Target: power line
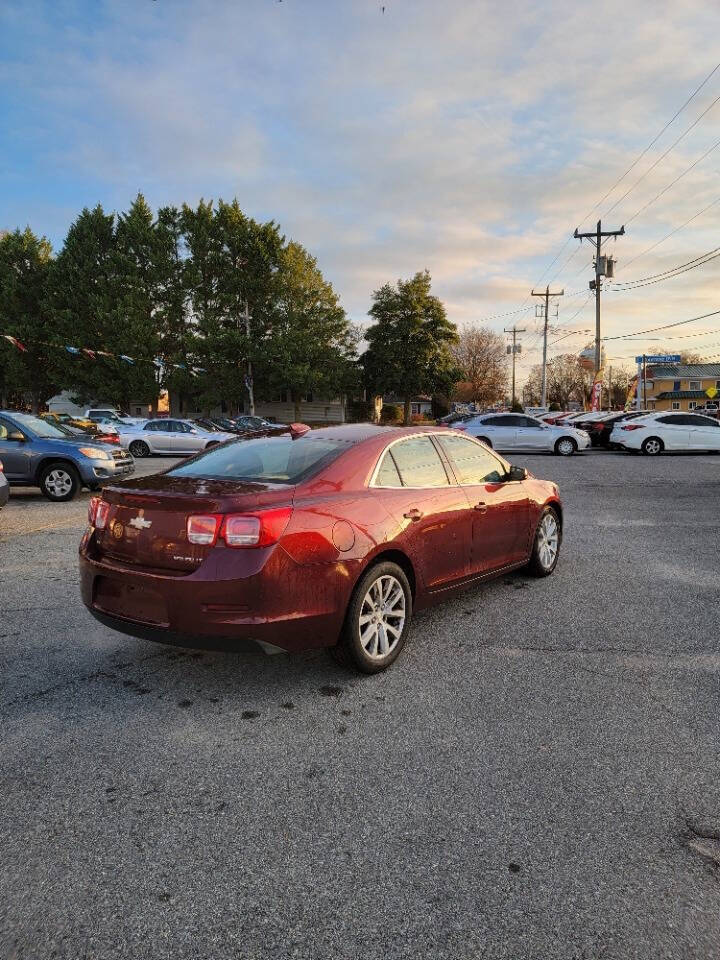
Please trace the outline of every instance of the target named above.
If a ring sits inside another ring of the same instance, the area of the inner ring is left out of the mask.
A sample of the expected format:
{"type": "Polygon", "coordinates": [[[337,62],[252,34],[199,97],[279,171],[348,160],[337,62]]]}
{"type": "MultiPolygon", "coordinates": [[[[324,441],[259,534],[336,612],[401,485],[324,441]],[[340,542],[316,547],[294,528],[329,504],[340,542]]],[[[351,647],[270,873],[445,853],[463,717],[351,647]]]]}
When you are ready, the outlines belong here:
{"type": "Polygon", "coordinates": [[[650,246],[624,264],[624,269],[636,261],[641,258],[681,230],[714,206],[720,201],[720,196],[719,196],[697,213],[650,246]]]}
{"type": "Polygon", "coordinates": [[[720,309],[712,312],[682,321],[640,331],[635,331],[631,333],[602,338],[604,341],[626,339],[644,334],[658,331],[688,324],[693,322],[720,314],[720,309]]]}
{"type": "Polygon", "coordinates": [[[691,131],[703,118],[720,100],[720,94],[711,103],[696,119],[666,150],[624,194],[606,211],[605,216],[609,215],[659,164],[691,131]]]}
{"type": "Polygon", "coordinates": [[[631,281],[626,281],[620,284],[614,284],[609,289],[620,292],[664,281],[665,280],[697,268],[720,257],[720,247],[718,247],[692,260],[657,274],[631,281]]]}
{"type": "Polygon", "coordinates": [[[653,198],[635,212],[626,222],[626,225],[630,223],[651,206],[699,163],[701,162],[720,145],[720,140],[717,140],[705,153],[700,156],[653,198]]]}
{"type": "MultiPolygon", "coordinates": [[[[682,105],[656,136],[638,156],[622,175],[620,176],[606,193],[585,216],[584,219],[591,215],[602,204],[648,152],[708,82],[720,67],[720,63],[718,63],[682,105]]],[[[614,207],[612,207],[606,213],[606,215],[611,212],[614,207]]]]}

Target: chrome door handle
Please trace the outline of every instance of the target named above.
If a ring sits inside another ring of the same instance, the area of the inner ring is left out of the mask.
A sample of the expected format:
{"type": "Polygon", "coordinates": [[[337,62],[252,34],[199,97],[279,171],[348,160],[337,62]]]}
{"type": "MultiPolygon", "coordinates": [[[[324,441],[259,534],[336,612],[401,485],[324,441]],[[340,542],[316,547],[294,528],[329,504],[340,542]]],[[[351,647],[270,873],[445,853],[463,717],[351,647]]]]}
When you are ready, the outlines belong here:
{"type": "Polygon", "coordinates": [[[414,522],[418,521],[422,518],[423,514],[418,508],[413,508],[403,514],[404,518],[408,519],[414,522]]]}
{"type": "Polygon", "coordinates": [[[481,513],[486,513],[488,508],[486,502],[478,502],[474,507],[475,510],[481,513]]]}

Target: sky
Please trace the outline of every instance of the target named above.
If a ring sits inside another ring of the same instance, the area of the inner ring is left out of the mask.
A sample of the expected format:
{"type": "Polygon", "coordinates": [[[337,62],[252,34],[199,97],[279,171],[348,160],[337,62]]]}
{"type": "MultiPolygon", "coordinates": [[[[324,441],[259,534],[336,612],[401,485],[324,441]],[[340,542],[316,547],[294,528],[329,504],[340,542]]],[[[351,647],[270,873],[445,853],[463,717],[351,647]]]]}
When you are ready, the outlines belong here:
{"type": "MultiPolygon", "coordinates": [[[[720,98],[720,68],[614,190],[598,203],[720,61],[711,39],[720,35],[720,6],[701,0],[605,0],[604,4],[570,0],[221,0],[0,0],[0,230],[29,226],[59,248],[72,221],[84,206],[123,211],[140,190],[152,206],[238,197],[244,211],[257,219],[272,219],[312,252],[354,322],[366,323],[373,289],[426,268],[454,323],[525,327],[519,382],[540,357],[541,340],[531,290],[551,283],[565,290],[552,326],[550,355],[580,350],[594,335],[594,301],[587,298],[593,249],[571,238],[574,229],[591,230],[601,214],[605,230],[626,225],[626,236],[610,242],[618,281],[647,278],[718,247],[719,202],[646,254],[648,248],[720,197],[720,98]],[[708,107],[708,111],[663,159],[659,159],[708,107]]],[[[603,335],[616,337],[720,310],[719,259],[676,278],[603,297],[603,335]]],[[[627,366],[636,352],[673,347],[720,358],[719,316],[635,339],[607,341],[609,360],[627,366]]]]}

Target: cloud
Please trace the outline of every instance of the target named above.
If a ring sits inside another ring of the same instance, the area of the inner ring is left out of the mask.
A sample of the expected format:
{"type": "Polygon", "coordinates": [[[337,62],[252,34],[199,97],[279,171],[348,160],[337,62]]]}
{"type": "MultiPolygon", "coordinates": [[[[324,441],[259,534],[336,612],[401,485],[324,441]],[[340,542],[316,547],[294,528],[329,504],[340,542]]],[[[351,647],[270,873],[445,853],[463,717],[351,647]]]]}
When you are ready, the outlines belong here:
{"type": "MultiPolygon", "coordinates": [[[[699,54],[720,26],[720,11],[700,1],[578,3],[574,0],[492,2],[388,0],[384,16],[373,0],[252,2],[30,0],[0,12],[2,108],[8,148],[1,164],[5,227],[28,222],[59,244],[75,211],[99,201],[112,210],[125,208],[139,188],[154,205],[236,195],[250,215],[279,220],[285,233],[311,248],[354,319],[364,321],[373,288],[427,266],[453,320],[467,322],[526,307],[508,320],[527,326],[528,358],[539,344],[530,287],[550,281],[566,288],[559,319],[583,330],[594,323],[592,302],[571,322],[586,296],[591,249],[571,239],[550,271],[547,267],[578,224],[586,228],[616,200],[720,92],[720,72],[598,211],[592,208],[714,65],[699,54]]],[[[665,323],[706,311],[715,301],[717,267],[713,264],[667,283],[605,298],[604,333],[635,329],[649,317],[665,323]]],[[[612,246],[619,268],[715,198],[720,149],[629,224],[627,235],[612,246]]],[[[718,128],[720,105],[610,214],[609,226],[620,226],[710,146],[718,128]]],[[[627,268],[629,277],[643,276],[692,258],[714,246],[715,209],[627,268]]],[[[497,330],[508,322],[502,317],[486,321],[497,330]]]]}

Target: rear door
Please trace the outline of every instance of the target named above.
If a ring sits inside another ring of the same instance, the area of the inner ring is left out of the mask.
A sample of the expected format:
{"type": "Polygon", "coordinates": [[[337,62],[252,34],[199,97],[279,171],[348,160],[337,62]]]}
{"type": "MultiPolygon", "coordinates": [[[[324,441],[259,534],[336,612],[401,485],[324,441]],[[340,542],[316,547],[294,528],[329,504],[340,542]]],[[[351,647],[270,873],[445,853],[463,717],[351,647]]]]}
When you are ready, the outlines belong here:
{"type": "Polygon", "coordinates": [[[155,420],[145,426],[144,431],[150,433],[149,442],[156,453],[170,453],[174,452],[173,441],[173,425],[174,421],[166,420],[155,420]]]}
{"type": "Polygon", "coordinates": [[[472,575],[480,575],[516,562],[524,558],[528,547],[529,501],[523,482],[507,481],[507,470],[502,461],[478,443],[460,436],[440,435],[437,439],[448,459],[455,475],[467,497],[471,513],[472,535],[470,567],[472,575]]]}
{"type": "Polygon", "coordinates": [[[406,437],[391,444],[380,461],[371,488],[397,522],[402,531],[400,535],[427,589],[441,589],[469,576],[471,532],[472,527],[468,502],[463,490],[450,476],[428,434],[406,437]]]}
{"type": "Polygon", "coordinates": [[[646,428],[647,432],[643,432],[643,437],[657,434],[662,440],[666,450],[690,450],[690,430],[687,421],[687,415],[678,413],[659,417],[654,421],[647,421],[646,428]],[[659,426],[660,430],[654,430],[656,422],[659,426]]]}

